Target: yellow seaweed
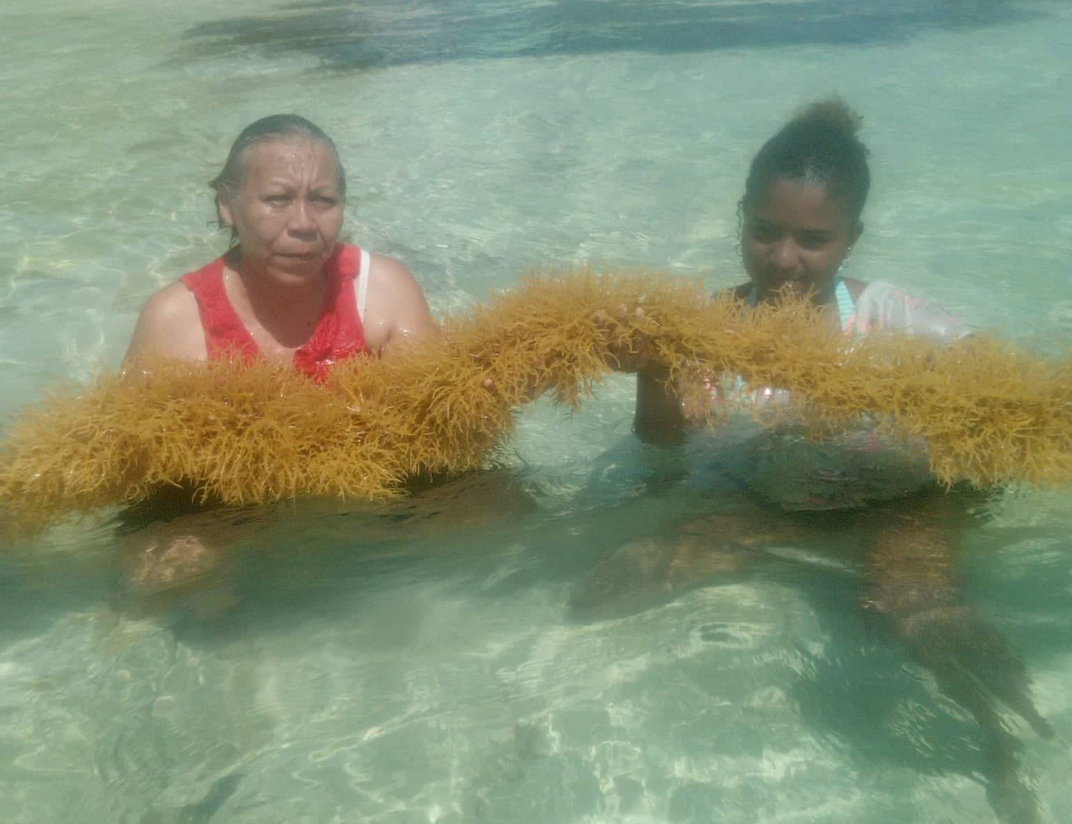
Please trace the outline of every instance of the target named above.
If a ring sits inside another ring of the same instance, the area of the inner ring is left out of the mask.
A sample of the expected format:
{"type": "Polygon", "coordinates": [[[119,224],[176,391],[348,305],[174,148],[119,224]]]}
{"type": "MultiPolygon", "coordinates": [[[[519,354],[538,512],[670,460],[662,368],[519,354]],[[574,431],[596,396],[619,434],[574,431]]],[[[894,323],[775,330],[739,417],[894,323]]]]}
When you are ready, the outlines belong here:
{"type": "Polygon", "coordinates": [[[403,347],[380,359],[359,357],[337,366],[325,386],[269,363],[151,364],[151,376],[106,374],[84,389],[61,392],[21,413],[0,442],[0,510],[9,527],[32,533],[69,514],[140,501],[165,484],[191,486],[199,495],[228,504],[258,504],[306,495],[375,500],[398,495],[407,479],[475,468],[512,432],[515,409],[546,390],[559,402],[577,408],[594,390],[617,353],[643,335],[676,381],[694,381],[704,374],[737,373],[753,384],[788,388],[806,421],[823,430],[846,428],[871,415],[891,434],[925,440],[938,479],[989,485],[1015,480],[1041,485],[1072,481],[1072,361],[1040,357],[982,334],[942,348],[918,339],[885,335],[848,340],[832,329],[809,304],[791,301],[746,312],[730,298],[708,299],[697,282],[640,273],[602,276],[583,271],[529,278],[521,287],[444,321],[442,336],[403,347]]]}

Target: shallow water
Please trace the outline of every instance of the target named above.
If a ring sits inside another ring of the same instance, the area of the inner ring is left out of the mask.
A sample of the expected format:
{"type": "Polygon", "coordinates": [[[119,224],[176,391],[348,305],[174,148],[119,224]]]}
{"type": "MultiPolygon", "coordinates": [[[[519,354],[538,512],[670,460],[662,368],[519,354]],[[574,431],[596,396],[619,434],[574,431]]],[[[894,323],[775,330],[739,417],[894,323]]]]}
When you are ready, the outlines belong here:
{"type": "MultiPolygon", "coordinates": [[[[626,571],[594,614],[578,614],[577,594],[628,542],[673,535],[701,514],[731,515],[704,474],[706,447],[670,455],[638,445],[630,435],[631,382],[617,377],[574,417],[541,402],[525,410],[503,467],[384,512],[309,502],[200,523],[227,550],[200,575],[171,588],[156,584],[110,521],[59,527],[37,544],[0,553],[0,820],[7,822],[328,822],[995,821],[984,787],[980,727],[858,602],[863,584],[857,535],[841,530],[823,544],[768,539],[755,519],[735,535],[732,569],[697,568],[668,587],[626,571]]],[[[579,263],[650,267],[702,278],[711,290],[738,282],[735,206],[750,156],[797,105],[836,89],[863,113],[875,180],[851,274],[890,280],[932,296],[978,326],[1046,348],[1064,347],[1072,322],[1066,287],[1072,259],[1071,11],[1066,3],[989,0],[824,0],[776,3],[507,0],[162,4],[52,1],[0,6],[5,59],[0,164],[0,412],[11,414],[62,381],[83,381],[119,362],[144,297],[222,250],[206,188],[239,128],[267,112],[298,111],[335,136],[351,182],[346,231],[355,242],[400,258],[416,273],[437,313],[465,307],[517,282],[526,270],[579,263]]],[[[963,599],[1025,656],[1037,706],[1058,734],[1045,742],[1009,715],[1044,822],[1069,819],[1072,721],[1072,563],[1068,490],[1012,490],[964,531],[963,599]]],[[[701,542],[727,538],[718,520],[701,542]]]]}

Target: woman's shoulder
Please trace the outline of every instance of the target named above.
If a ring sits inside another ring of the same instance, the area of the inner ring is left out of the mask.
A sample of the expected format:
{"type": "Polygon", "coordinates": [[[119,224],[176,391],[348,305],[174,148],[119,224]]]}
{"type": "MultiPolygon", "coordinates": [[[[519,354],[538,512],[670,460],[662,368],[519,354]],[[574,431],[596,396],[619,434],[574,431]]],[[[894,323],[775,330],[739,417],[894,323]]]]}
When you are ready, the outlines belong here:
{"type": "Polygon", "coordinates": [[[195,297],[185,282],[180,279],[151,294],[142,308],[141,315],[154,323],[172,326],[191,320],[198,319],[198,310],[195,297]]]}
{"type": "Polygon", "coordinates": [[[436,328],[420,285],[405,265],[396,259],[381,254],[370,254],[367,306],[364,321],[366,343],[374,350],[378,350],[394,340],[401,338],[416,338],[435,333],[436,328]]]}
{"type": "Polygon", "coordinates": [[[370,278],[376,279],[389,284],[406,283],[415,283],[415,279],[405,265],[396,259],[382,254],[370,253],[370,278]]]}
{"type": "Polygon", "coordinates": [[[206,357],[204,337],[196,299],[184,282],[179,280],[153,293],[146,301],[139,315],[125,361],[147,354],[184,359],[202,360],[206,357]]]}
{"type": "Polygon", "coordinates": [[[362,265],[362,255],[367,256],[367,264],[368,270],[364,273],[370,289],[393,291],[417,287],[413,276],[401,262],[391,257],[372,252],[366,248],[350,244],[339,243],[336,247],[328,264],[329,268],[336,267],[342,274],[355,281],[355,290],[358,275],[362,265]]]}

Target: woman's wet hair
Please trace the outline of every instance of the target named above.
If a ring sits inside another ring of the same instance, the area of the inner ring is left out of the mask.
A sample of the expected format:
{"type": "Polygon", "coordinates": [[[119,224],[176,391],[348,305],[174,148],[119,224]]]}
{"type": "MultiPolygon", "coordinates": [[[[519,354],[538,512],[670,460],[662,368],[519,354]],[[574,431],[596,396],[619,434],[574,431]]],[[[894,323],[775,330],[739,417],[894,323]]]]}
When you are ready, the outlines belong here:
{"type": "MultiPolygon", "coordinates": [[[[208,185],[215,191],[218,219],[221,190],[225,190],[228,196],[232,196],[241,188],[246,176],[248,153],[251,148],[259,144],[271,141],[283,141],[298,138],[322,143],[330,148],[336,164],[340,196],[344,197],[346,188],[345,174],[334,143],[324,131],[308,120],[298,115],[290,114],[277,114],[262,118],[246,126],[234,141],[222,170],[208,185]]],[[[220,228],[231,228],[233,242],[235,238],[234,230],[220,220],[220,228]]]]}
{"type": "Polygon", "coordinates": [[[854,222],[858,222],[869,191],[870,175],[867,161],[868,149],[856,136],[863,119],[838,97],[834,96],[814,103],[801,109],[782,129],[766,142],[752,162],[740,206],[742,210],[755,205],[767,195],[773,182],[778,179],[821,184],[827,187],[829,195],[844,204],[854,222]]]}

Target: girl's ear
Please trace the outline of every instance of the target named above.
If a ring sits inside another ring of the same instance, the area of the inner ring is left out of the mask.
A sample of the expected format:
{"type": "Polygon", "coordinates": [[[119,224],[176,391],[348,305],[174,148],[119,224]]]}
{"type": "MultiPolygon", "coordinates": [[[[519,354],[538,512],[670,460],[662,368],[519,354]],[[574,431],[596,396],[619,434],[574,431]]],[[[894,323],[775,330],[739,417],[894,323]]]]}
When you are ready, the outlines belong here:
{"type": "Polygon", "coordinates": [[[849,245],[849,250],[853,247],[864,231],[864,223],[858,221],[852,233],[849,245]]]}

